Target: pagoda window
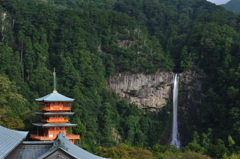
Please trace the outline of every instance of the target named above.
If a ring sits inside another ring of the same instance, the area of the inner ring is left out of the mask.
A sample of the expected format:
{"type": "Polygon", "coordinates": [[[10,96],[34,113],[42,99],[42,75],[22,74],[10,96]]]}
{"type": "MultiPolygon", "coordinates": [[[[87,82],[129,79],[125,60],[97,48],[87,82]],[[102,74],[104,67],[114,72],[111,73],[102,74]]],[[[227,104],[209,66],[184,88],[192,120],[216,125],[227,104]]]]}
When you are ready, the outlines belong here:
{"type": "Polygon", "coordinates": [[[53,137],[53,131],[49,131],[49,137],[53,137]]]}
{"type": "Polygon", "coordinates": [[[72,105],[69,103],[64,103],[64,107],[68,107],[72,105]]]}

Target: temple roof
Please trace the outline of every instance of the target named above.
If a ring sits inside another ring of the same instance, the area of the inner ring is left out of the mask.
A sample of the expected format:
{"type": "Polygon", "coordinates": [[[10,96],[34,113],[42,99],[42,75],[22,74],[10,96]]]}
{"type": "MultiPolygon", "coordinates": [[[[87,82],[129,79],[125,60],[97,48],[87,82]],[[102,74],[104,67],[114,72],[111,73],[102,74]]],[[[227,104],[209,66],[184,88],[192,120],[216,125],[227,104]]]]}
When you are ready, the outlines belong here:
{"type": "Polygon", "coordinates": [[[0,127],[0,157],[1,159],[4,158],[14,149],[25,139],[28,133],[26,130],[26,132],[22,131],[17,131],[5,128],[1,126],[0,127]]]}
{"type": "Polygon", "coordinates": [[[60,132],[54,141],[53,146],[51,149],[52,150],[48,152],[39,157],[40,158],[46,158],[55,152],[56,152],[56,150],[60,149],[66,153],[77,159],[106,159],[101,157],[100,157],[90,153],[75,145],[70,142],[69,141],[63,132],[60,132]]]}
{"type": "Polygon", "coordinates": [[[70,102],[74,101],[74,99],[67,97],[59,93],[53,92],[55,93],[51,93],[43,97],[36,99],[34,100],[41,102],[41,101],[44,102],[70,102]]]}
{"type": "Polygon", "coordinates": [[[62,115],[67,116],[68,115],[72,115],[75,113],[73,112],[34,112],[38,115],[50,116],[53,115],[62,115]]]}
{"type": "Polygon", "coordinates": [[[46,123],[33,123],[34,126],[49,127],[73,127],[77,126],[77,124],[63,123],[52,123],[54,124],[46,123]]]}
{"type": "Polygon", "coordinates": [[[56,158],[57,155],[59,158],[84,159],[106,159],[90,153],[84,150],[78,146],[71,143],[66,137],[66,135],[61,132],[60,132],[56,138],[52,141],[25,141],[20,144],[7,156],[7,158],[11,158],[32,159],[49,159],[56,158]]]}

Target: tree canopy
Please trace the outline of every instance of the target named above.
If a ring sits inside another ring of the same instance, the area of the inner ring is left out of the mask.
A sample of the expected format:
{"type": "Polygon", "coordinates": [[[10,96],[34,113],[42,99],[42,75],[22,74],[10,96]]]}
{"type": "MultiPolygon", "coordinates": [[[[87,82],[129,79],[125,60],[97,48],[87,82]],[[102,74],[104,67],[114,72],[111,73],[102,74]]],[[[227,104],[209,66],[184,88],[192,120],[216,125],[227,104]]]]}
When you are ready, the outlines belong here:
{"type": "MultiPolygon", "coordinates": [[[[0,0],[1,23],[2,27],[0,38],[0,84],[1,102],[0,113],[1,125],[15,129],[26,129],[34,131],[31,123],[40,119],[33,114],[39,107],[34,99],[47,94],[53,90],[52,69],[56,67],[57,77],[57,90],[61,93],[75,99],[73,106],[74,116],[69,120],[79,125],[73,130],[77,134],[81,134],[82,147],[95,153],[98,146],[115,147],[120,143],[124,143],[129,146],[150,147],[160,143],[163,136],[170,125],[171,116],[168,105],[157,113],[152,113],[139,109],[135,104],[119,98],[117,94],[106,88],[106,80],[115,73],[124,72],[153,74],[158,71],[171,71],[175,67],[181,67],[185,70],[190,69],[198,72],[202,70],[206,76],[201,79],[203,93],[205,97],[204,101],[200,106],[199,114],[196,118],[197,122],[195,130],[202,135],[201,142],[196,142],[189,144],[189,149],[209,155],[214,158],[223,157],[231,153],[237,153],[239,143],[238,138],[240,134],[239,127],[239,120],[240,86],[238,82],[240,71],[239,35],[240,20],[239,16],[204,0],[119,0],[111,1],[87,0],[0,0]],[[210,129],[212,135],[207,136],[210,129]],[[231,146],[227,144],[231,140],[231,146]]],[[[160,156],[164,153],[171,154],[170,150],[162,152],[162,148],[151,151],[160,156]]],[[[144,149],[132,149],[126,148],[127,153],[140,151],[144,153],[144,149]]],[[[199,154],[187,153],[185,155],[194,156],[199,154]]],[[[109,150],[102,148],[102,153],[109,150]]]]}

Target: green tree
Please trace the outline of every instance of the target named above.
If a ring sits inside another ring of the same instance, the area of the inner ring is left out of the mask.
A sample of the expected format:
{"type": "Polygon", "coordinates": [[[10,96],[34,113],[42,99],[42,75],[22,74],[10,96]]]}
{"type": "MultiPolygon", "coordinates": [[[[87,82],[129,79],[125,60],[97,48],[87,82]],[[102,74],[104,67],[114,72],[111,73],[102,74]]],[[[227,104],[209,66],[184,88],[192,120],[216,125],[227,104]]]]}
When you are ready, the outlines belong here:
{"type": "Polygon", "coordinates": [[[12,129],[16,129],[23,128],[24,126],[23,122],[20,118],[20,117],[26,108],[24,108],[24,104],[26,100],[21,95],[17,93],[18,89],[18,87],[16,87],[14,82],[9,81],[9,79],[1,75],[0,76],[0,92],[1,96],[0,101],[1,106],[0,107],[0,117],[1,115],[0,121],[0,125],[12,129]]]}

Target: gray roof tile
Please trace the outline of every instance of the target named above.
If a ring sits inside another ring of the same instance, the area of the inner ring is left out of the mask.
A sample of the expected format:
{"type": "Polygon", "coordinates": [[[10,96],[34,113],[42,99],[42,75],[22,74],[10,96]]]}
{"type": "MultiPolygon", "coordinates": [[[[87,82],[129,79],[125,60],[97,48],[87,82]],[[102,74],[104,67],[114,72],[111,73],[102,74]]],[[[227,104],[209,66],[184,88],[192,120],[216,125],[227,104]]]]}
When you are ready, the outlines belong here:
{"type": "Polygon", "coordinates": [[[4,158],[16,147],[25,139],[28,133],[28,132],[21,131],[17,131],[5,128],[5,127],[0,126],[0,159],[4,158]]]}
{"type": "Polygon", "coordinates": [[[54,141],[53,147],[49,152],[44,154],[38,159],[43,158],[47,156],[52,152],[57,149],[60,148],[67,153],[72,156],[76,157],[78,159],[105,159],[107,158],[103,158],[90,153],[81,148],[76,145],[71,143],[62,132],[60,132],[54,141]]]}

